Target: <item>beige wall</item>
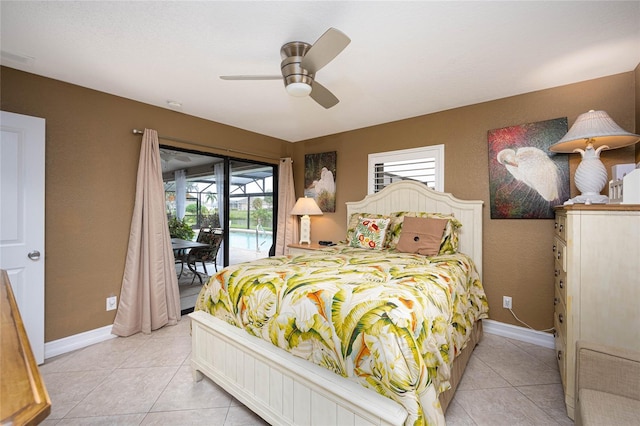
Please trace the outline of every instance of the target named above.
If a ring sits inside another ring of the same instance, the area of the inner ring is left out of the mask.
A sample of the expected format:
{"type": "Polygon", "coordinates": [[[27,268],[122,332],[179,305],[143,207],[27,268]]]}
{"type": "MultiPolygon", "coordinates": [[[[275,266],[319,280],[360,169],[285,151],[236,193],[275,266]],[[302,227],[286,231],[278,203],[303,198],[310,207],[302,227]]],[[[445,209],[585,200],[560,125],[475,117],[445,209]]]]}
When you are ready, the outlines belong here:
{"type": "MultiPolygon", "coordinates": [[[[604,109],[626,130],[636,129],[640,107],[640,67],[632,72],[400,121],[292,144],[235,128],[3,67],[1,71],[2,110],[46,118],[46,265],[45,340],[50,341],[111,324],[115,313],[104,311],[105,299],[110,294],[119,294],[133,203],[140,137],[130,134],[133,128],[155,128],[162,135],[274,157],[293,155],[298,196],[302,194],[304,154],[337,150],[337,213],[312,218],[314,239],[342,240],[345,233],[345,201],[360,200],[367,191],[367,153],[445,143],[445,190],[461,198],[484,200],[484,281],[491,308],[491,317],[499,321],[516,323],[501,307],[502,295],[512,295],[515,310],[521,318],[538,329],[552,326],[553,292],[551,248],[553,220],[490,220],[489,204],[487,130],[566,116],[571,124],[579,114],[590,109],[604,109]]],[[[603,153],[603,160],[608,169],[612,164],[633,161],[634,149],[628,148],[603,153]]],[[[226,152],[177,143],[168,144],[222,154],[226,152]]],[[[572,174],[579,161],[579,155],[571,155],[572,174]]]]}
{"type": "MultiPolygon", "coordinates": [[[[210,145],[251,152],[276,159],[287,154],[292,145],[280,140],[164,109],[3,67],[1,71],[1,110],[46,118],[46,182],[45,199],[46,207],[45,260],[45,342],[112,324],[116,311],[105,312],[105,298],[113,293],[119,296],[135,193],[136,176],[141,136],[132,134],[132,128],[158,130],[159,134],[210,145]]],[[[225,154],[225,152],[160,140],[164,144],[225,154]]],[[[255,160],[268,161],[254,156],[255,160]]]]}
{"type": "MultiPolygon", "coordinates": [[[[591,109],[605,109],[624,129],[633,130],[636,126],[636,87],[634,73],[630,72],[595,80],[503,99],[306,141],[294,145],[294,172],[298,196],[302,195],[304,162],[304,154],[337,150],[336,184],[337,188],[336,212],[312,217],[312,239],[342,240],[345,234],[346,201],[358,200],[367,194],[367,157],[369,153],[445,143],[445,191],[464,199],[479,199],[484,201],[484,263],[483,267],[484,283],[489,300],[491,319],[516,324],[510,313],[502,308],[502,295],[512,296],[514,310],[521,319],[538,329],[551,328],[553,319],[553,261],[551,256],[553,220],[490,220],[489,204],[487,130],[567,116],[570,127],[578,115],[591,109]]],[[[634,161],[634,147],[604,152],[602,158],[608,170],[612,164],[634,161]]],[[[571,177],[579,163],[580,155],[570,155],[571,177]]],[[[572,183],[572,193],[576,196],[576,190],[572,183]]]]}

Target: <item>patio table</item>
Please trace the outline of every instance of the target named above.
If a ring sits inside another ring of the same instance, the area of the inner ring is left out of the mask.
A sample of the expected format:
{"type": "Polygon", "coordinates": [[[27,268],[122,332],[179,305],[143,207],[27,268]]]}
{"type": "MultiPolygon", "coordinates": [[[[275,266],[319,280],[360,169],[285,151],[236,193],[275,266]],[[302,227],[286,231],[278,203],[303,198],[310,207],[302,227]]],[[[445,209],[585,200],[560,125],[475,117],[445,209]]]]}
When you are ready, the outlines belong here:
{"type": "MultiPolygon", "coordinates": [[[[174,254],[177,253],[181,259],[187,249],[207,247],[210,247],[210,245],[205,243],[198,242],[176,238],[171,239],[174,254]]],[[[191,264],[187,262],[188,269],[196,275],[202,285],[204,283],[200,274],[191,264]]],[[[184,262],[181,263],[184,265],[184,262]]]]}

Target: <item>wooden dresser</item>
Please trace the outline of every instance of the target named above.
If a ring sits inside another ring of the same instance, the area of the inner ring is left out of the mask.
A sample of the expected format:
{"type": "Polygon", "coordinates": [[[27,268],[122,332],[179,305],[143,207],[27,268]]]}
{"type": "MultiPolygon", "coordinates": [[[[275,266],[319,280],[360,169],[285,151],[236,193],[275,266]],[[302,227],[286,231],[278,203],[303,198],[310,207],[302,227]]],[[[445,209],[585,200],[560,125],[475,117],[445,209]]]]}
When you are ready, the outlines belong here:
{"type": "Polygon", "coordinates": [[[569,417],[574,419],[575,369],[575,345],[577,340],[587,340],[604,344],[636,350],[640,350],[640,205],[577,205],[556,207],[555,230],[553,252],[555,260],[554,273],[555,277],[554,318],[556,351],[565,395],[565,401],[569,417]]]}
{"type": "Polygon", "coordinates": [[[0,306],[1,321],[0,337],[1,341],[0,354],[1,373],[0,378],[0,424],[16,426],[21,425],[34,425],[39,423],[49,415],[51,407],[51,402],[41,377],[26,334],[10,284],[6,271],[0,269],[0,291],[1,295],[0,306]]]}

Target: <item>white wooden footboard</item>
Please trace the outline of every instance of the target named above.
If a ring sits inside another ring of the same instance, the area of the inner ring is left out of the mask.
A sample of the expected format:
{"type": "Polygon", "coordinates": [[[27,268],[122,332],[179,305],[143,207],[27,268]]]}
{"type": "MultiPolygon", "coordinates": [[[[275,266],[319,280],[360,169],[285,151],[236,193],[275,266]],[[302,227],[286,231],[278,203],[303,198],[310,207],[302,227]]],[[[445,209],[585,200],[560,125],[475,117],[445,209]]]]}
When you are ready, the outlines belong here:
{"type": "Polygon", "coordinates": [[[342,377],[338,376],[323,368],[296,357],[202,311],[190,313],[192,328],[192,350],[191,365],[195,380],[201,380],[203,373],[272,425],[402,425],[407,417],[406,409],[395,402],[342,377]]]}

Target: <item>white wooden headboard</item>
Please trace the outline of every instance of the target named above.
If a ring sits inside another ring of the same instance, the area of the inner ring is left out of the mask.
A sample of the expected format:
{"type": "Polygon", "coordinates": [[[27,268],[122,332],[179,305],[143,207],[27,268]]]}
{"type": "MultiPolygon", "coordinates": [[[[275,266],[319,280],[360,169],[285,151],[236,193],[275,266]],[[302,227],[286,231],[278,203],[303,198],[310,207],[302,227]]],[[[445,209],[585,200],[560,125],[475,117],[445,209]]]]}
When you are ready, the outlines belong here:
{"type": "Polygon", "coordinates": [[[473,259],[481,278],[482,276],[482,216],[483,200],[460,200],[448,193],[438,192],[431,189],[424,184],[416,181],[405,180],[390,184],[377,193],[366,196],[362,201],[347,202],[347,223],[352,213],[374,213],[387,215],[393,212],[403,211],[426,212],[434,212],[452,214],[462,223],[462,227],[459,231],[459,251],[468,255],[473,259]]]}

